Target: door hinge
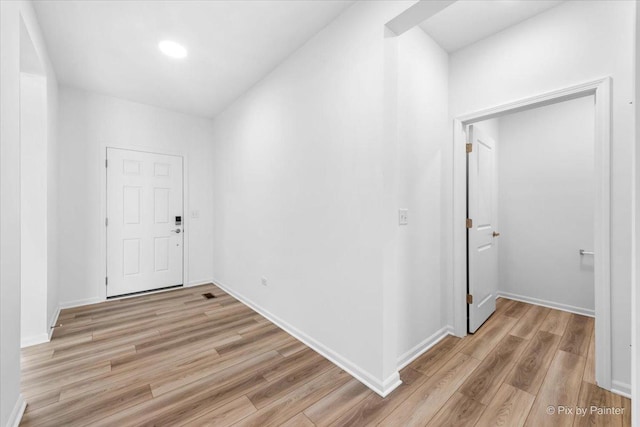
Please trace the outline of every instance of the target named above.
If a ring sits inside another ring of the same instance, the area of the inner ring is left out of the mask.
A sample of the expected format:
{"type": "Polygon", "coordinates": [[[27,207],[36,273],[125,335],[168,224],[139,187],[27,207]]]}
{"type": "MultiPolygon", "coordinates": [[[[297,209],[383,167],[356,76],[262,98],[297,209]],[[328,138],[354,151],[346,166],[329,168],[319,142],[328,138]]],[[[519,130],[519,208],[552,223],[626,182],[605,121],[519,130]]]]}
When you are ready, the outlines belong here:
{"type": "Polygon", "coordinates": [[[105,218],[105,226],[108,226],[108,218],[105,218]]]}
{"type": "Polygon", "coordinates": [[[471,229],[473,226],[473,224],[472,219],[468,218],[466,220],[466,227],[467,229],[471,229]]]}
{"type": "Polygon", "coordinates": [[[108,284],[108,277],[105,277],[105,286],[109,285],[108,284]]]}
{"type": "Polygon", "coordinates": [[[473,304],[473,295],[469,294],[467,294],[466,299],[467,304],[469,304],[469,305],[473,304]]]}
{"type": "Polygon", "coordinates": [[[473,149],[472,143],[467,143],[466,146],[466,153],[470,153],[474,150],[473,149]]]}
{"type": "Polygon", "coordinates": [[[108,166],[108,159],[105,159],[105,168],[109,167],[108,166]]]}

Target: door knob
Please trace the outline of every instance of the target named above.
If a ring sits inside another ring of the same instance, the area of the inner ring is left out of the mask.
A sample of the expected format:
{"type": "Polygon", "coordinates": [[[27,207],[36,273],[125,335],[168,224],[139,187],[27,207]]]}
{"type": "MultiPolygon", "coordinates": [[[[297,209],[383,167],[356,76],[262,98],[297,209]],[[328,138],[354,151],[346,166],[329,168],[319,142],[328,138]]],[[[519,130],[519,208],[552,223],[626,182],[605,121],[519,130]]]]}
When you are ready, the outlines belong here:
{"type": "Polygon", "coordinates": [[[501,235],[500,234],[499,232],[495,232],[494,230],[493,235],[493,237],[497,237],[501,235]]]}
{"type": "Polygon", "coordinates": [[[174,230],[171,230],[171,232],[178,233],[178,234],[181,233],[181,229],[178,228],[174,230]]]}

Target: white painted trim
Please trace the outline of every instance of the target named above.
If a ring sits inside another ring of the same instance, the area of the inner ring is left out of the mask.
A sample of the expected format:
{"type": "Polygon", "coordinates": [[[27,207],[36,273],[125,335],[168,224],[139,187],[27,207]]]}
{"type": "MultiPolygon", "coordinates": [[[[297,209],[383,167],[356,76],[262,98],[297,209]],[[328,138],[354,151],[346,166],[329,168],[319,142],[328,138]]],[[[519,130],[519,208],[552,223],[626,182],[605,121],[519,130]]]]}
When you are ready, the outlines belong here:
{"type": "Polygon", "coordinates": [[[21,348],[24,348],[39,344],[45,343],[49,341],[49,335],[46,333],[42,333],[30,336],[21,338],[21,348]]]}
{"type": "Polygon", "coordinates": [[[8,419],[6,426],[9,427],[18,427],[20,423],[24,413],[26,409],[26,402],[22,394],[20,394],[8,419]]]}
{"type": "Polygon", "coordinates": [[[449,326],[445,326],[406,352],[398,358],[398,371],[404,368],[447,336],[453,335],[453,327],[449,326]]]}
{"type": "Polygon", "coordinates": [[[54,327],[57,323],[60,313],[61,308],[58,306],[53,314],[49,320],[48,326],[49,325],[48,337],[48,341],[50,341],[54,330],[54,327]]]}
{"type": "Polygon", "coordinates": [[[60,310],[70,308],[88,305],[95,304],[107,301],[116,301],[116,300],[133,298],[147,295],[172,291],[185,288],[208,284],[212,284],[214,280],[211,279],[207,280],[195,281],[185,286],[160,289],[156,290],[146,291],[136,294],[109,298],[108,300],[101,297],[96,297],[85,299],[61,303],[56,316],[56,320],[59,315],[60,310]]]}
{"type": "Polygon", "coordinates": [[[467,271],[466,230],[465,226],[466,214],[466,175],[465,126],[474,123],[503,115],[590,95],[595,95],[595,158],[596,192],[594,224],[594,249],[597,255],[594,260],[595,292],[596,379],[600,387],[610,390],[612,385],[611,370],[611,326],[610,265],[611,261],[610,248],[610,182],[611,112],[611,78],[607,77],[518,100],[454,118],[453,165],[453,261],[452,265],[454,318],[455,335],[466,336],[466,283],[467,271]]]}
{"type": "Polygon", "coordinates": [[[523,302],[531,304],[550,308],[563,311],[582,315],[590,317],[595,317],[595,311],[593,310],[555,302],[535,298],[506,292],[498,291],[497,294],[496,299],[500,297],[507,299],[523,302]]]}
{"type": "Polygon", "coordinates": [[[107,229],[104,223],[107,213],[107,171],[104,166],[107,158],[107,148],[142,152],[154,154],[177,156],[182,158],[183,162],[183,228],[184,232],[183,249],[183,286],[187,286],[189,282],[189,255],[191,224],[191,217],[186,213],[190,212],[189,199],[189,165],[187,152],[182,150],[163,149],[159,150],[154,147],[141,146],[137,145],[122,146],[105,142],[101,142],[99,150],[99,159],[95,162],[104,169],[100,175],[100,183],[99,187],[100,203],[100,217],[97,223],[100,227],[100,258],[103,260],[104,274],[96,278],[98,285],[99,283],[101,299],[97,302],[102,302],[107,301],[107,289],[104,285],[104,279],[107,275],[107,229]]]}
{"type": "Polygon", "coordinates": [[[379,391],[374,388],[372,388],[370,384],[364,383],[361,378],[356,375],[349,370],[343,367],[330,358],[325,355],[324,356],[335,364],[342,368],[344,370],[357,379],[366,386],[375,392],[383,398],[387,396],[398,387],[402,384],[402,380],[400,378],[399,372],[395,372],[390,375],[382,384],[382,389],[384,392],[379,391]]]}
{"type": "Polygon", "coordinates": [[[386,396],[390,393],[402,383],[397,372],[394,373],[386,379],[382,381],[375,376],[308,335],[300,330],[261,307],[241,294],[233,290],[228,286],[219,281],[214,279],[213,283],[235,298],[267,319],[320,354],[345,371],[382,397],[386,396]]]}
{"type": "Polygon", "coordinates": [[[455,2],[455,0],[432,0],[426,1],[422,0],[415,3],[410,7],[386,23],[385,26],[391,30],[395,36],[399,36],[411,29],[414,28],[429,18],[435,15],[455,2]]]}
{"type": "Polygon", "coordinates": [[[81,306],[94,304],[106,301],[100,297],[93,297],[89,298],[63,302],[60,303],[59,308],[60,310],[70,308],[81,306]]]}
{"type": "Polygon", "coordinates": [[[185,287],[191,287],[209,284],[213,284],[215,280],[211,279],[202,279],[200,280],[193,280],[188,283],[185,287]]]}
{"type": "MultiPolygon", "coordinates": [[[[616,394],[623,396],[627,398],[632,399],[632,395],[631,391],[632,389],[631,384],[630,384],[615,380],[612,380],[612,387],[610,391],[616,394]]],[[[633,412],[632,415],[633,417],[633,412]]]]}

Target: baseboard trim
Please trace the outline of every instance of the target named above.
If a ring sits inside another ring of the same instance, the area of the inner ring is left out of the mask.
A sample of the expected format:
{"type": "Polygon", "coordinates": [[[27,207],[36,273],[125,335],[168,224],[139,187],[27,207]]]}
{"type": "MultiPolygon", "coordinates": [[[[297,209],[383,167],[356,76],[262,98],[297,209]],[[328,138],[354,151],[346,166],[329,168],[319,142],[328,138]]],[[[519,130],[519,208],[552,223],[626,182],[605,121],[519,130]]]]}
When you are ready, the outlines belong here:
{"type": "MultiPolygon", "coordinates": [[[[383,389],[387,392],[383,395],[365,383],[366,386],[374,391],[382,397],[386,397],[390,393],[402,384],[400,377],[399,371],[396,371],[383,382],[383,389]]],[[[351,373],[352,372],[346,371],[348,372],[362,382],[361,380],[351,373]]]]}
{"type": "Polygon", "coordinates": [[[195,280],[189,281],[186,287],[192,287],[204,285],[208,284],[212,284],[214,282],[213,279],[204,279],[200,280],[195,280]]]}
{"type": "Polygon", "coordinates": [[[398,370],[401,370],[427,351],[447,336],[450,335],[454,335],[452,326],[445,326],[406,352],[398,358],[398,370]]]}
{"type": "Polygon", "coordinates": [[[499,291],[496,296],[504,298],[537,305],[559,310],[591,317],[595,317],[595,310],[587,309],[559,303],[539,299],[531,297],[504,292],[499,291]]]}
{"type": "Polygon", "coordinates": [[[26,402],[22,394],[20,394],[9,417],[7,424],[7,427],[18,427],[20,423],[24,413],[26,409],[26,402]]]}
{"type": "Polygon", "coordinates": [[[50,342],[54,329],[54,328],[57,324],[61,309],[59,305],[49,321],[48,339],[50,342]]]}
{"type": "MultiPolygon", "coordinates": [[[[138,293],[131,295],[124,295],[105,299],[101,297],[95,297],[64,302],[60,303],[57,316],[60,310],[70,308],[100,303],[107,301],[138,297],[139,296],[163,292],[179,289],[179,287],[172,287],[172,288],[152,290],[142,293],[138,293]]],[[[190,281],[185,287],[190,287],[213,283],[213,279],[207,279],[205,280],[200,280],[190,281]]]]}
{"type": "Polygon", "coordinates": [[[610,391],[614,393],[625,397],[631,399],[632,397],[631,389],[631,385],[620,381],[612,380],[612,386],[610,391]]]}
{"type": "Polygon", "coordinates": [[[229,294],[273,323],[323,356],[361,382],[363,384],[382,397],[386,397],[390,393],[402,383],[398,372],[396,372],[383,381],[358,366],[331,349],[265,309],[264,309],[249,299],[218,280],[214,279],[212,282],[229,294]]]}
{"type": "Polygon", "coordinates": [[[24,338],[21,338],[21,348],[24,348],[48,342],[50,342],[54,328],[53,328],[56,324],[58,317],[60,313],[60,307],[58,306],[48,322],[48,328],[47,332],[24,338]]]}
{"type": "Polygon", "coordinates": [[[27,337],[21,338],[21,348],[24,348],[44,343],[49,342],[49,334],[47,333],[43,333],[39,334],[27,337]]]}
{"type": "Polygon", "coordinates": [[[98,297],[89,298],[71,301],[65,302],[61,302],[59,306],[59,310],[70,308],[100,303],[106,301],[102,298],[98,297]]]}

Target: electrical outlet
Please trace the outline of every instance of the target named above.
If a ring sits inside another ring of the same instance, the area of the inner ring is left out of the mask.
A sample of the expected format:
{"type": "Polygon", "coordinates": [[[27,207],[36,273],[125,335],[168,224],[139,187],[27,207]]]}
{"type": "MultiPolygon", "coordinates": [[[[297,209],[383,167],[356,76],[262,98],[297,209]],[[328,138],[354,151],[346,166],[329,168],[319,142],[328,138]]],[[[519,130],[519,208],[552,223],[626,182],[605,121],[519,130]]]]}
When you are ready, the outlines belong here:
{"type": "Polygon", "coordinates": [[[408,225],[408,209],[399,209],[399,225],[408,225]]]}
{"type": "Polygon", "coordinates": [[[268,286],[268,282],[267,278],[263,277],[262,276],[261,281],[262,285],[264,286],[268,286]]]}

